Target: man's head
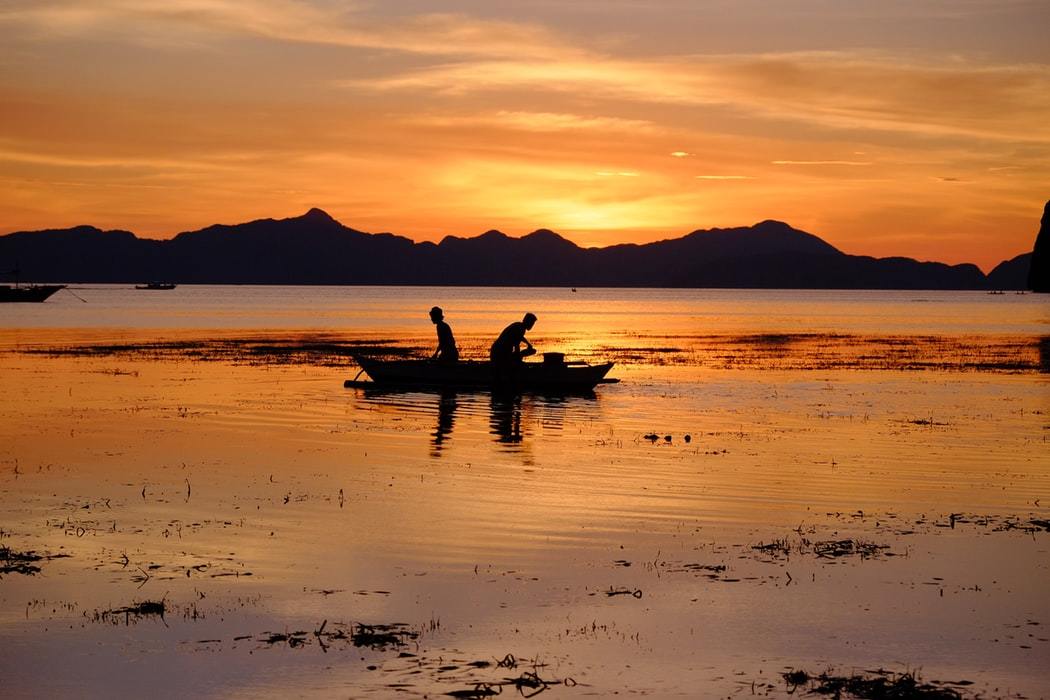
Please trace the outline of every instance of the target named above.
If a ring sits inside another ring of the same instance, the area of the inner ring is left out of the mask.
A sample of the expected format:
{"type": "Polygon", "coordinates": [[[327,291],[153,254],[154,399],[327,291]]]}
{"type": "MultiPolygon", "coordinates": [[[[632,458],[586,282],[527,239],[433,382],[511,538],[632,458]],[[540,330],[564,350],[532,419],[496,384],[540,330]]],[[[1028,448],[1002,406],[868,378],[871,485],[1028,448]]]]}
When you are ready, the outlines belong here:
{"type": "Polygon", "coordinates": [[[535,324],[537,317],[530,312],[525,314],[522,322],[526,329],[531,330],[535,324]]]}
{"type": "Polygon", "coordinates": [[[437,306],[435,306],[430,310],[429,314],[432,321],[435,324],[443,320],[443,312],[441,308],[437,306]]]}

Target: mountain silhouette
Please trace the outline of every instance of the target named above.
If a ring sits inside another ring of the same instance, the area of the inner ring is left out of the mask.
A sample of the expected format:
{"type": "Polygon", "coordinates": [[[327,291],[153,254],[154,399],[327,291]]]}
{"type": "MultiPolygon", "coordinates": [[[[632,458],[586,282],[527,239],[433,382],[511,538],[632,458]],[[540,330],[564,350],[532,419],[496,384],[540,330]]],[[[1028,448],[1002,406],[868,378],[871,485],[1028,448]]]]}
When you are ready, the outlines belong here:
{"type": "Polygon", "coordinates": [[[643,244],[624,244],[601,248],[582,248],[549,229],[540,229],[517,239],[495,230],[470,238],[447,236],[438,243],[414,241],[391,233],[368,234],[345,226],[316,207],[302,216],[285,219],[262,219],[234,225],[216,225],[179,234],[169,240],[140,239],[129,231],[104,231],[88,226],[0,235],[0,267],[13,267],[17,260],[25,277],[38,281],[125,283],[159,278],[181,283],[282,284],[364,284],[653,287],[939,289],[1024,288],[1031,253],[1003,262],[987,277],[974,264],[949,265],[900,257],[878,258],[846,254],[818,237],[771,219],[748,227],[696,230],[682,237],[643,244]]]}
{"type": "Polygon", "coordinates": [[[1021,290],[1028,289],[1028,279],[1033,253],[1029,252],[1017,256],[1009,260],[1001,262],[987,275],[987,286],[994,290],[1021,290]]]}
{"type": "Polygon", "coordinates": [[[1050,293],[1050,200],[1045,205],[1040,227],[1031,257],[1030,271],[1028,278],[1028,287],[1034,291],[1042,293],[1050,293]]]}

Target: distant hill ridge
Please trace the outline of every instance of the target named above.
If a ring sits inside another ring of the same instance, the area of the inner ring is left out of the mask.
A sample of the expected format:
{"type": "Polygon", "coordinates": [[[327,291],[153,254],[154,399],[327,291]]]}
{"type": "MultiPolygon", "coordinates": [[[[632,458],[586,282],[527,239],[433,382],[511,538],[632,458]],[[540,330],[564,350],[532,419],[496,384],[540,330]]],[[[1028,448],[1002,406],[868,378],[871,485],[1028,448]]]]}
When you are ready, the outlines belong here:
{"type": "Polygon", "coordinates": [[[390,233],[371,234],[347,227],[315,207],[302,216],[284,219],[262,219],[234,225],[215,225],[178,234],[170,240],[141,239],[126,230],[103,231],[92,226],[14,233],[0,236],[0,269],[21,268],[24,278],[39,281],[126,283],[159,278],[181,283],[244,284],[362,284],[659,287],[919,289],[1026,289],[1031,252],[1002,263],[987,276],[973,264],[950,265],[898,257],[880,259],[846,254],[818,237],[772,219],[747,227],[698,230],[677,238],[642,244],[623,244],[600,248],[584,248],[545,228],[516,239],[494,230],[469,238],[448,235],[438,243],[418,242],[390,233]]]}

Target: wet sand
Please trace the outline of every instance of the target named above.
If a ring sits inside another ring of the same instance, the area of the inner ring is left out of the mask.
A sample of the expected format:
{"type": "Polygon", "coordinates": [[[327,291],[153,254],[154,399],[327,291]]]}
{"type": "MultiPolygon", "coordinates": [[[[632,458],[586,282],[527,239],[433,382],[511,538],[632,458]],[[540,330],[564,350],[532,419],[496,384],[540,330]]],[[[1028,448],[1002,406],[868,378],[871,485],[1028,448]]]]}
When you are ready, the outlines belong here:
{"type": "Polygon", "coordinates": [[[84,331],[3,338],[0,443],[1,548],[44,558],[18,560],[38,572],[9,571],[0,577],[0,637],[5,696],[213,696],[486,697],[497,691],[558,697],[677,697],[786,696],[809,687],[790,674],[915,673],[932,688],[966,697],[1050,696],[1050,454],[1045,339],[1029,335],[717,334],[670,339],[651,336],[574,348],[585,359],[620,352],[613,374],[623,382],[583,397],[493,397],[486,393],[396,393],[342,389],[352,351],[420,352],[425,338],[310,334],[187,335],[106,338],[84,331]]]}

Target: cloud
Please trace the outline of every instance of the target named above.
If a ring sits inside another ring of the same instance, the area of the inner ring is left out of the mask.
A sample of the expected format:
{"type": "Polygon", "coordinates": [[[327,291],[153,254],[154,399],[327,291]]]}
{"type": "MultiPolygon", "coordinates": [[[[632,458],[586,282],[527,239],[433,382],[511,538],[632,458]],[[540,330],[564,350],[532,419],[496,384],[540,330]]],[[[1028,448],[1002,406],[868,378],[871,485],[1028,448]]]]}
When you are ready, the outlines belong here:
{"type": "MultiPolygon", "coordinates": [[[[375,76],[336,83],[355,90],[427,92],[452,97],[492,91],[558,93],[575,98],[700,107],[724,106],[750,117],[835,128],[1010,141],[1050,143],[1050,67],[1045,64],[992,65],[953,58],[935,60],[921,54],[903,57],[867,51],[705,55],[670,57],[619,57],[587,48],[542,25],[442,13],[379,17],[365,5],[284,0],[170,0],[158,4],[133,0],[11,0],[0,7],[0,26],[15,38],[85,36],[96,38],[118,36],[132,42],[192,45],[218,37],[233,36],[391,52],[423,58],[424,65],[407,70],[394,69],[395,61],[381,60],[369,65],[375,76]],[[442,63],[426,65],[426,57],[439,59],[442,63]]],[[[512,126],[514,112],[503,116],[509,127],[541,131],[577,128],[552,117],[512,126]]],[[[596,126],[619,128],[613,122],[594,122],[596,126]]]]}
{"type": "Polygon", "coordinates": [[[837,166],[868,166],[872,163],[861,161],[831,160],[775,160],[770,162],[774,165],[820,166],[826,165],[837,166]]]}
{"type": "Polygon", "coordinates": [[[519,111],[510,111],[503,110],[487,114],[416,116],[405,118],[405,123],[441,127],[484,127],[536,132],[552,132],[597,131],[601,132],[620,131],[632,133],[651,133],[658,129],[652,121],[566,113],[519,111]]]}
{"type": "Polygon", "coordinates": [[[287,0],[166,0],[162,3],[127,0],[13,0],[0,9],[0,23],[31,28],[39,36],[95,35],[104,30],[122,33],[132,42],[145,29],[152,35],[200,32],[236,36],[255,36],[273,40],[445,56],[467,56],[492,58],[570,56],[583,54],[550,30],[535,24],[480,19],[449,13],[419,14],[393,22],[370,19],[355,3],[317,4],[287,0]]]}
{"type": "Polygon", "coordinates": [[[1050,65],[980,65],[959,60],[937,61],[914,57],[911,61],[869,53],[824,52],[791,54],[698,56],[660,60],[622,59],[593,55],[542,59],[469,60],[435,65],[373,78],[342,81],[341,86],[359,90],[429,92],[454,98],[480,92],[537,91],[596,99],[687,106],[728,106],[748,114],[774,120],[793,120],[827,127],[957,137],[963,136],[997,140],[1050,142],[1050,125],[1044,117],[1050,112],[1050,65]]]}
{"type": "Polygon", "coordinates": [[[697,175],[694,179],[709,180],[750,180],[755,178],[750,176],[738,175],[697,175]]]}
{"type": "Polygon", "coordinates": [[[230,167],[224,166],[220,159],[209,161],[186,159],[156,158],[73,156],[4,149],[0,148],[0,162],[6,162],[66,168],[109,169],[145,169],[161,171],[183,170],[221,169],[230,167]]]}
{"type": "Polygon", "coordinates": [[[347,80],[342,83],[346,87],[379,90],[426,90],[453,95],[461,95],[479,91],[531,89],[612,98],[622,98],[691,104],[717,101],[712,97],[705,97],[704,91],[696,92],[700,76],[666,75],[658,77],[661,72],[657,64],[595,57],[580,60],[533,60],[469,61],[442,64],[380,78],[347,80]]]}

